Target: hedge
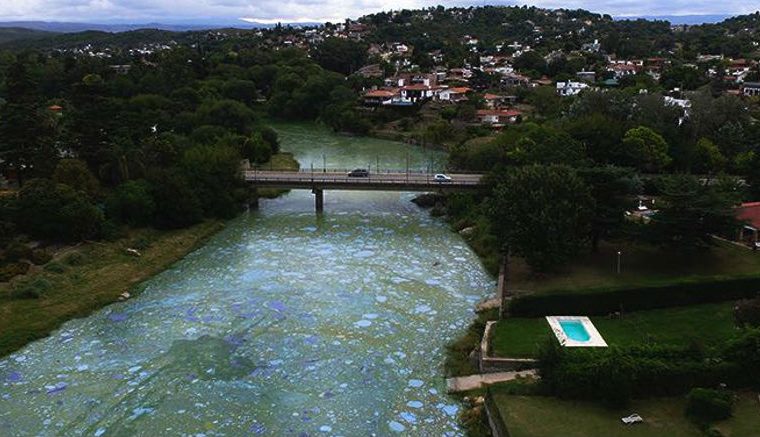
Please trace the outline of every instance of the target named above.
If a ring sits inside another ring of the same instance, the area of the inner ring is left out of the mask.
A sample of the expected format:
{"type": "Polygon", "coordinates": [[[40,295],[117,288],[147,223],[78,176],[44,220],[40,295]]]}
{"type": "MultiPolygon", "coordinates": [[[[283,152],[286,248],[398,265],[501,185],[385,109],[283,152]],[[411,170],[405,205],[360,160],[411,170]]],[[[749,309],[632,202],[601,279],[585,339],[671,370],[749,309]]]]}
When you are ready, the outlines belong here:
{"type": "Polygon", "coordinates": [[[633,398],[642,398],[654,396],[672,396],[686,393],[694,387],[717,387],[724,383],[731,387],[741,388],[756,387],[760,384],[760,330],[749,329],[739,333],[721,349],[705,352],[695,348],[669,345],[647,345],[632,347],[587,348],[569,349],[558,345],[556,341],[549,341],[542,347],[538,365],[542,383],[548,391],[559,397],[602,401],[610,406],[624,406],[633,398]]]}
{"type": "Polygon", "coordinates": [[[535,317],[564,314],[604,315],[619,311],[633,311],[708,303],[751,298],[760,293],[760,276],[710,279],[696,281],[686,281],[664,285],[629,288],[597,289],[584,292],[556,292],[544,294],[526,295],[515,297],[509,305],[510,314],[517,317],[535,317]]]}

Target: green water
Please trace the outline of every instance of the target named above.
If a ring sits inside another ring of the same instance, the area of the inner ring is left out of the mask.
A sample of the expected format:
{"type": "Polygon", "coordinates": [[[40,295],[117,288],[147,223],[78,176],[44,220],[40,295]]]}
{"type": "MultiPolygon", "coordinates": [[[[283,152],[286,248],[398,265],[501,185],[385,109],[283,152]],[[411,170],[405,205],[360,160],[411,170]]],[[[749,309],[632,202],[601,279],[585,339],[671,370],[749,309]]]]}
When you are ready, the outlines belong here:
{"type": "MultiPolygon", "coordinates": [[[[315,216],[312,195],[307,191],[294,191],[279,199],[262,201],[260,210],[240,216],[206,245],[147,283],[139,297],[107,307],[86,318],[68,322],[56,333],[0,360],[0,436],[124,436],[128,435],[227,436],[254,435],[281,436],[462,435],[457,423],[458,401],[445,395],[441,366],[445,345],[463,330],[472,318],[471,307],[495,285],[460,237],[411,203],[412,193],[325,192],[325,215],[315,216]]],[[[330,167],[352,167],[379,160],[382,166],[424,168],[442,155],[387,141],[339,137],[310,125],[279,125],[283,150],[292,151],[305,167],[326,157],[330,167]]]]}

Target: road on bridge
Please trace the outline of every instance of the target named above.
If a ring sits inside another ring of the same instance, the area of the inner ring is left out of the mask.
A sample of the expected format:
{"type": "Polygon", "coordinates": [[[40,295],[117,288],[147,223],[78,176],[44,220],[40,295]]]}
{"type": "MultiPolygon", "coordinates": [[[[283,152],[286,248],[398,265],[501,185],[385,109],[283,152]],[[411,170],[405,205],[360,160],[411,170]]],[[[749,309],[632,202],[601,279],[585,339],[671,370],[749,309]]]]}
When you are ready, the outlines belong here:
{"type": "Polygon", "coordinates": [[[350,177],[347,172],[325,171],[259,171],[249,170],[245,172],[245,181],[264,186],[280,186],[284,188],[306,188],[319,187],[337,189],[369,189],[408,190],[415,191],[429,189],[464,188],[478,188],[482,183],[482,174],[449,174],[450,181],[438,181],[434,179],[434,175],[425,173],[403,172],[370,173],[368,177],[350,177]]]}

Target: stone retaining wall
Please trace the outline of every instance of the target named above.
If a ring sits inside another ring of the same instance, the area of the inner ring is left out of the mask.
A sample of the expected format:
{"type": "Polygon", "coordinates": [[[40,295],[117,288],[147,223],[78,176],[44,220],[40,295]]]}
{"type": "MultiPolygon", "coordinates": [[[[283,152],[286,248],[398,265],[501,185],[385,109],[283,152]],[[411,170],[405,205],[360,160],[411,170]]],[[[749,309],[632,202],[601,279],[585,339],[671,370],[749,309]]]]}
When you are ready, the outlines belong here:
{"type": "Polygon", "coordinates": [[[488,321],[486,325],[480,346],[478,355],[479,361],[479,370],[483,373],[492,373],[506,371],[516,371],[535,368],[538,361],[534,359],[524,358],[494,357],[490,355],[490,343],[493,327],[496,321],[488,321]]]}

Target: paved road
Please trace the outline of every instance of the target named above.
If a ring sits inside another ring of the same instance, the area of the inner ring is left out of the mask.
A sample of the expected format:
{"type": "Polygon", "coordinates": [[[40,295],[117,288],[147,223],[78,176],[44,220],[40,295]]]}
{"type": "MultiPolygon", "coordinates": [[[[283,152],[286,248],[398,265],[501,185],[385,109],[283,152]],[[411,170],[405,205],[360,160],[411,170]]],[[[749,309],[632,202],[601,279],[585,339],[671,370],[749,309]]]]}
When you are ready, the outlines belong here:
{"type": "Polygon", "coordinates": [[[452,180],[444,182],[435,181],[432,174],[395,172],[381,173],[372,173],[367,177],[349,177],[346,172],[329,171],[325,172],[317,171],[313,172],[307,171],[245,171],[245,177],[246,181],[263,186],[276,186],[286,188],[320,188],[343,189],[378,189],[382,190],[459,189],[477,188],[481,185],[482,175],[478,174],[449,174],[452,180]]]}

